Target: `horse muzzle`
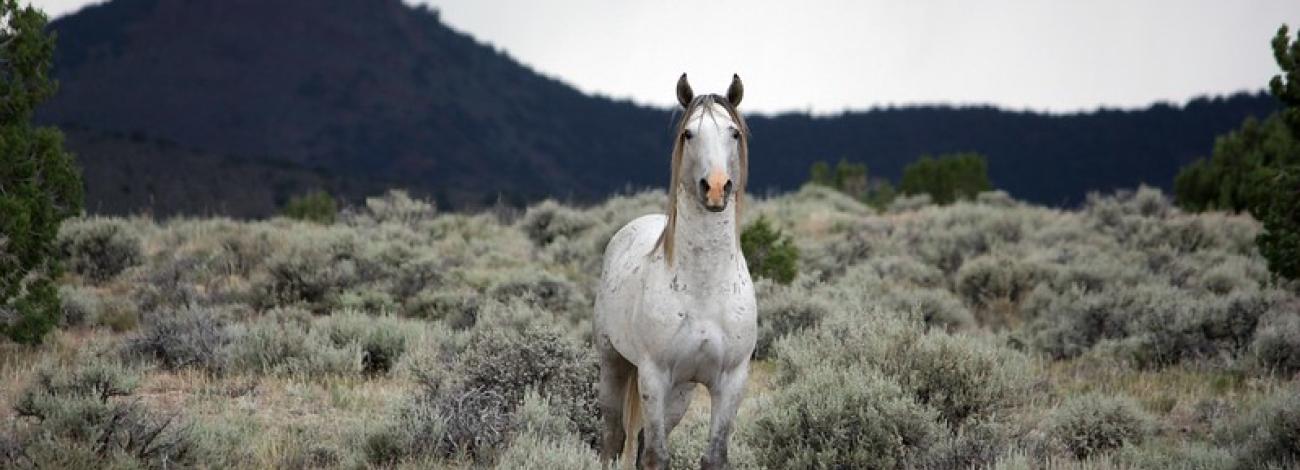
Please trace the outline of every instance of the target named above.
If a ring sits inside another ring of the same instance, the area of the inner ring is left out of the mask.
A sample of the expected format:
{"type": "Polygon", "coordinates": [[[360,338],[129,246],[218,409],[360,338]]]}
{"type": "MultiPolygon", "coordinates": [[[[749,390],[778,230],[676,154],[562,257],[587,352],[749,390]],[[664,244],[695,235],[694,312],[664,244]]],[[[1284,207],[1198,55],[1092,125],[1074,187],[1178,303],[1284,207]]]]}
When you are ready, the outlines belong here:
{"type": "Polygon", "coordinates": [[[725,210],[728,200],[733,190],[734,185],[731,179],[729,179],[725,173],[719,170],[715,170],[710,173],[708,177],[700,180],[700,188],[705,208],[712,212],[720,212],[725,210]]]}

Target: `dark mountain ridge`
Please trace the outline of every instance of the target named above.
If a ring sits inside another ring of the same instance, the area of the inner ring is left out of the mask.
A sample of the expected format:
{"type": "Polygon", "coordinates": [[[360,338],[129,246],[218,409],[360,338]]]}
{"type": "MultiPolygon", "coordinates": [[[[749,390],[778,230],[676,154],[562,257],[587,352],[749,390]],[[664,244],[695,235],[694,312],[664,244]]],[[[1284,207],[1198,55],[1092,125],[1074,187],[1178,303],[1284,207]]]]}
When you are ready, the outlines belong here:
{"type": "MultiPolygon", "coordinates": [[[[566,84],[534,72],[504,54],[442,24],[436,12],[390,0],[113,0],[55,20],[49,27],[60,37],[54,68],[61,90],[39,112],[40,121],[72,127],[67,144],[87,169],[88,207],[116,213],[151,208],[159,214],[220,212],[238,216],[267,216],[291,194],[322,187],[352,200],[386,186],[403,186],[457,208],[504,198],[515,203],[547,196],[586,201],[626,188],[665,185],[672,111],[582,94],[566,84]],[[139,181],[166,181],[184,172],[191,180],[207,175],[232,184],[215,184],[202,197],[170,198],[171,205],[159,207],[157,195],[140,196],[139,181]],[[238,196],[252,188],[262,195],[255,203],[238,196]],[[115,169],[125,161],[133,161],[133,173],[115,169]]],[[[793,114],[748,117],[754,133],[751,168],[753,189],[791,189],[804,180],[811,161],[847,159],[866,162],[874,175],[897,178],[905,164],[924,154],[975,150],[988,155],[992,181],[1019,198],[1050,204],[1076,203],[1086,191],[1151,184],[1168,187],[1178,167],[1209,151],[1215,135],[1237,126],[1245,116],[1264,116],[1277,106],[1263,93],[1194,100],[1184,106],[1158,105],[1142,110],[1053,115],[975,107],[929,106],[881,109],[821,117],[793,114]]],[[[764,93],[763,84],[749,82],[749,94],[764,93]]]]}

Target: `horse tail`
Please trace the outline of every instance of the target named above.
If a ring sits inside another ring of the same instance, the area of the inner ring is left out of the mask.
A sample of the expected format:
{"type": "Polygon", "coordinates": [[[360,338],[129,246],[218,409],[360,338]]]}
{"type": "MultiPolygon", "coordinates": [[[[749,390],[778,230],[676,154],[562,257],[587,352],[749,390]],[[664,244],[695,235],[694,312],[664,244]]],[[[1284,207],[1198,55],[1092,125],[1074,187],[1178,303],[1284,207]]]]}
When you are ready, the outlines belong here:
{"type": "Polygon", "coordinates": [[[622,455],[624,469],[634,469],[636,464],[638,447],[638,436],[642,427],[641,404],[637,373],[634,369],[629,375],[623,406],[623,425],[625,433],[625,440],[622,455]]]}

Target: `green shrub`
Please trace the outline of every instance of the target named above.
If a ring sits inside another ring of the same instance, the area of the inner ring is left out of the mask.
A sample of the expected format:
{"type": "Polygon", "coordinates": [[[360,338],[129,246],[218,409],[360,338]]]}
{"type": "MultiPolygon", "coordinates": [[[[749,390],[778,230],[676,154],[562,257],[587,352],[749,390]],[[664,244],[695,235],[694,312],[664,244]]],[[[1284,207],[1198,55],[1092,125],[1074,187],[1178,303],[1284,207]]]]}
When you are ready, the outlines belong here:
{"type": "Polygon", "coordinates": [[[80,275],[95,283],[101,283],[111,279],[126,269],[143,262],[142,239],[126,220],[97,217],[68,220],[59,228],[58,247],[71,271],[80,275]]]}
{"type": "Polygon", "coordinates": [[[928,156],[923,156],[918,160],[904,168],[899,188],[900,192],[910,195],[929,194],[937,204],[948,204],[960,199],[971,199],[981,192],[991,190],[992,186],[988,178],[986,158],[981,155],[973,153],[960,153],[949,155],[942,155],[933,159],[928,156]]]}
{"type": "Polygon", "coordinates": [[[1270,270],[1278,276],[1289,279],[1300,279],[1300,161],[1276,175],[1272,181],[1273,197],[1258,211],[1265,230],[1256,238],[1260,253],[1267,261],[1270,270]]]}
{"type": "Polygon", "coordinates": [[[782,234],[781,230],[773,228],[765,217],[761,216],[741,232],[741,246],[751,274],[755,278],[768,278],[784,284],[790,283],[797,274],[799,253],[791,238],[782,234]]]}
{"type": "Polygon", "coordinates": [[[1134,400],[1122,396],[1090,394],[1071,398],[1053,413],[1047,424],[1050,437],[1074,457],[1083,459],[1131,444],[1139,444],[1154,433],[1154,421],[1134,400]]]}
{"type": "Polygon", "coordinates": [[[46,30],[46,16],[34,6],[21,7],[17,1],[5,0],[0,3],[0,20],[6,24],[0,30],[0,63],[5,64],[0,80],[4,106],[0,113],[0,212],[0,300],[0,334],[20,343],[38,343],[58,322],[60,304],[52,281],[58,277],[61,268],[55,242],[60,222],[79,213],[83,202],[83,188],[80,174],[71,155],[63,150],[61,133],[55,128],[32,126],[35,108],[55,91],[55,83],[50,79],[55,41],[54,32],[46,30]]]}
{"type": "Polygon", "coordinates": [[[1209,158],[1195,161],[1182,169],[1175,179],[1175,190],[1181,205],[1191,210],[1218,210],[1249,211],[1262,221],[1265,229],[1256,241],[1272,272],[1282,277],[1294,279],[1300,277],[1300,225],[1300,137],[1300,75],[1296,72],[1300,59],[1300,39],[1292,40],[1286,25],[1281,25],[1271,44],[1276,62],[1283,72],[1270,80],[1270,90],[1282,105],[1282,109],[1261,122],[1249,117],[1239,129],[1219,137],[1209,158]]]}
{"type": "Polygon", "coordinates": [[[281,212],[285,217],[328,225],[333,224],[337,214],[337,204],[334,198],[328,193],[324,191],[315,191],[295,196],[286,203],[281,212]]]}

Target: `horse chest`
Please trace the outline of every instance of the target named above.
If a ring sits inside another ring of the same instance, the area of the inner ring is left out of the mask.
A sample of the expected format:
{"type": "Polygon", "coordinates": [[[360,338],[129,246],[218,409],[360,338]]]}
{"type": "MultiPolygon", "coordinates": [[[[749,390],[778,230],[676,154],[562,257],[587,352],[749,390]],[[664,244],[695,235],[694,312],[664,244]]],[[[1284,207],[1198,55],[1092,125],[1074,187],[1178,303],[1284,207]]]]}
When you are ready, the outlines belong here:
{"type": "Polygon", "coordinates": [[[652,351],[659,362],[711,366],[723,366],[737,363],[748,357],[752,351],[755,337],[756,319],[753,291],[746,275],[731,275],[704,281],[681,276],[671,276],[666,279],[665,289],[648,289],[639,310],[638,327],[633,330],[646,351],[652,351]]]}

